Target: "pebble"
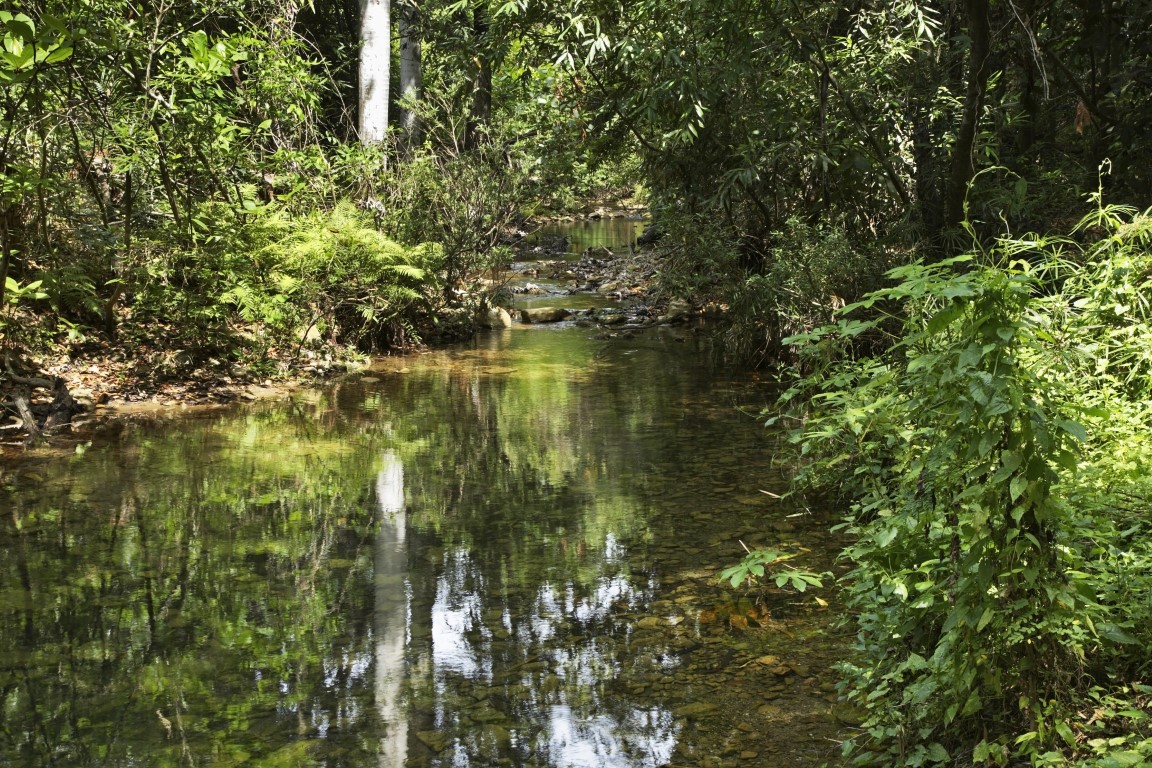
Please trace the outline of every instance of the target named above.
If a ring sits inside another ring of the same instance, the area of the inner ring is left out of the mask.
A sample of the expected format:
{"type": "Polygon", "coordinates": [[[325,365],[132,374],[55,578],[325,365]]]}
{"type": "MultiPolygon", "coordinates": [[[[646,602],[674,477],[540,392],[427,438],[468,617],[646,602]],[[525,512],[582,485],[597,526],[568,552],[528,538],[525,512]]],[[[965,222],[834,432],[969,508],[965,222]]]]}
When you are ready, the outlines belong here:
{"type": "Polygon", "coordinates": [[[678,707],[671,712],[675,717],[694,718],[710,713],[718,709],[718,705],[706,702],[696,702],[678,707]]]}

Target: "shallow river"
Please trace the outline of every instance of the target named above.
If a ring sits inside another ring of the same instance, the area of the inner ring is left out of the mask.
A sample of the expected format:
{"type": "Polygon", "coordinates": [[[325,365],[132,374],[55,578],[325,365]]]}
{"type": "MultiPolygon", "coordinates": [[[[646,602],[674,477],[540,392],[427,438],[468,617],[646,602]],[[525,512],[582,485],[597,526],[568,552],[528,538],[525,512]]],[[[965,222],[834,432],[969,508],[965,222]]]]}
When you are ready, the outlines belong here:
{"type": "Polygon", "coordinates": [[[584,328],[519,326],[446,351],[387,360],[328,389],[162,423],[130,421],[69,459],[28,462],[0,471],[0,766],[663,766],[816,766],[836,759],[831,662],[838,655],[830,611],[807,596],[772,591],[751,600],[716,583],[716,572],[739,558],[742,544],[788,546],[804,567],[829,567],[827,524],[770,498],[786,484],[759,414],[772,394],[752,378],[712,368],[700,334],[664,328],[624,340],[598,341],[584,328]]]}
{"type": "Polygon", "coordinates": [[[639,218],[604,218],[569,222],[560,222],[547,224],[534,231],[529,237],[530,242],[554,242],[562,237],[567,245],[566,249],[570,255],[577,255],[589,248],[606,248],[617,253],[626,252],[630,248],[635,246],[635,241],[645,230],[646,222],[639,218]]]}

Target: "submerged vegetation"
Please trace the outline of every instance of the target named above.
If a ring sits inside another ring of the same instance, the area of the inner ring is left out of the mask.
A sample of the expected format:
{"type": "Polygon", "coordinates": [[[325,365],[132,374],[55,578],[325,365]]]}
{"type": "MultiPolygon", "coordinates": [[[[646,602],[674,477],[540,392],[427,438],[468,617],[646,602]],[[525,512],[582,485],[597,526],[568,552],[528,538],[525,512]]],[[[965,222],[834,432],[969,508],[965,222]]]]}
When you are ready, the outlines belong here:
{"type": "MultiPolygon", "coordinates": [[[[793,417],[802,490],[849,508],[846,588],[859,632],[859,652],[845,664],[843,695],[867,716],[847,750],[861,765],[1135,765],[1152,760],[1152,589],[1148,523],[1152,377],[1152,175],[1152,10],[1146,2],[762,2],[397,0],[383,16],[343,3],[278,0],[169,0],[164,2],[17,0],[0,13],[0,332],[4,393],[47,384],[48,361],[122,357],[145,387],[170,378],[278,377],[306,358],[378,351],[469,335],[478,312],[498,300],[499,273],[524,222],[612,192],[648,201],[664,296],[725,310],[717,336],[731,360],[795,372],[779,418],[793,417]],[[396,53],[398,72],[369,68],[396,53]]],[[[765,570],[785,555],[760,549],[725,574],[733,585],[765,578],[804,587],[821,582],[816,573],[765,570]]],[[[12,398],[27,423],[27,395],[12,398]]]]}

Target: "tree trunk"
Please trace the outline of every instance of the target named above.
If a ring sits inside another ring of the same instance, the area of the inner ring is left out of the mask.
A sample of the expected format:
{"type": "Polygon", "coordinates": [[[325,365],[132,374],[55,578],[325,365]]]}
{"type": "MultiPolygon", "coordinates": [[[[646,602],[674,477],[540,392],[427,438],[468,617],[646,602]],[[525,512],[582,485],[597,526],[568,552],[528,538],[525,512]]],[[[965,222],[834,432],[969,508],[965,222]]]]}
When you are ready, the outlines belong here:
{"type": "Polygon", "coordinates": [[[991,34],[989,16],[989,0],[966,0],[965,5],[968,18],[968,31],[971,42],[964,109],[952,157],[950,178],[947,187],[945,203],[945,227],[957,227],[964,220],[965,214],[964,210],[968,187],[976,172],[974,155],[977,130],[990,73],[991,34]]]}
{"type": "Polygon", "coordinates": [[[365,144],[379,143],[385,139],[388,120],[391,70],[390,4],[389,0],[361,0],[360,40],[361,44],[359,72],[360,141],[365,144]]]}
{"type": "Polygon", "coordinates": [[[118,333],[118,324],[116,312],[118,303],[124,291],[125,265],[131,254],[132,238],[132,223],[134,211],[134,193],[132,171],[125,171],[125,181],[123,197],[123,252],[114,249],[111,262],[112,289],[105,306],[105,321],[106,331],[110,339],[116,341],[118,333]]]}
{"type": "MultiPolygon", "coordinates": [[[[21,249],[22,218],[19,203],[14,199],[10,200],[0,195],[0,312],[5,311],[5,293],[7,280],[14,265],[15,256],[21,249]]],[[[0,168],[7,174],[12,170],[6,158],[0,156],[0,168]]]]}
{"type": "Polygon", "coordinates": [[[417,22],[418,10],[414,5],[405,4],[398,13],[398,21],[400,44],[400,85],[401,97],[404,101],[401,125],[405,145],[411,147],[419,142],[419,131],[418,116],[415,105],[420,96],[422,81],[421,42],[417,22]]]}
{"type": "Polygon", "coordinates": [[[480,50],[475,78],[473,82],[472,103],[466,128],[465,147],[473,150],[479,145],[483,131],[491,117],[493,76],[491,62],[484,52],[489,26],[488,18],[485,10],[479,7],[474,10],[473,27],[476,44],[480,50]]]}
{"type": "MultiPolygon", "coordinates": [[[[939,136],[934,133],[931,119],[937,88],[942,78],[932,76],[918,75],[909,100],[909,122],[912,127],[912,148],[917,217],[929,242],[935,239],[944,227],[943,181],[947,173],[947,160],[940,148],[939,136]]],[[[921,69],[932,69],[935,65],[928,55],[921,63],[921,69]]]]}

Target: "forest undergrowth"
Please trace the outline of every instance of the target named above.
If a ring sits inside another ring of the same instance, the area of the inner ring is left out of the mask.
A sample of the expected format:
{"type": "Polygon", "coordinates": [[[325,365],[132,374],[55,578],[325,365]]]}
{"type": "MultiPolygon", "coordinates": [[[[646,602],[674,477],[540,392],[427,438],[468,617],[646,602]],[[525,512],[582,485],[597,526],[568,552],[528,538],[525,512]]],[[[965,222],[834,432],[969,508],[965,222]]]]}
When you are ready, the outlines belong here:
{"type": "Polygon", "coordinates": [[[806,372],[782,397],[780,420],[791,424],[800,492],[838,500],[849,510],[839,528],[853,537],[843,556],[852,569],[843,579],[857,636],[854,656],[842,665],[842,696],[862,712],[863,724],[844,749],[857,765],[1136,766],[1152,762],[1152,553],[1148,532],[1152,487],[1152,212],[1100,205],[1067,236],[1006,236],[947,260],[901,266],[888,272],[889,284],[836,311],[834,322],[788,338],[806,372]]]}

